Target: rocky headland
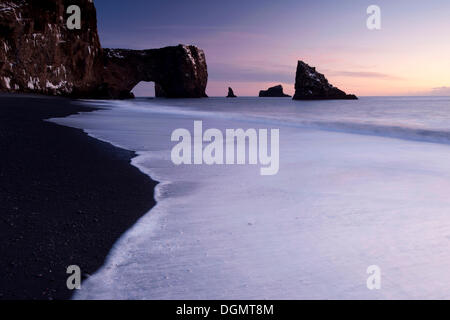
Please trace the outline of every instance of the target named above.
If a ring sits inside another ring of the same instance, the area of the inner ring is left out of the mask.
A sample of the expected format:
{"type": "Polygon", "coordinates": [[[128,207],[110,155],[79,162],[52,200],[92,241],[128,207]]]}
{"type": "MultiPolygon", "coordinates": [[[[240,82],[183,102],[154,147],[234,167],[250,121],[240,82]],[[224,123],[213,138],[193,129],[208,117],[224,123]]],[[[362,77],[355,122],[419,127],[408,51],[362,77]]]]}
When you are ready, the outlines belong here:
{"type": "Polygon", "coordinates": [[[104,49],[100,45],[97,29],[96,10],[92,0],[83,0],[75,1],[82,11],[81,28],[69,30],[65,22],[69,16],[66,12],[68,4],[63,0],[47,0],[35,1],[17,0],[7,1],[1,0],[0,5],[0,92],[25,93],[33,93],[74,97],[99,98],[132,98],[131,90],[141,81],[154,81],[157,97],[188,98],[207,97],[205,93],[208,75],[204,52],[194,46],[181,45],[159,49],[147,50],[104,49]]]}

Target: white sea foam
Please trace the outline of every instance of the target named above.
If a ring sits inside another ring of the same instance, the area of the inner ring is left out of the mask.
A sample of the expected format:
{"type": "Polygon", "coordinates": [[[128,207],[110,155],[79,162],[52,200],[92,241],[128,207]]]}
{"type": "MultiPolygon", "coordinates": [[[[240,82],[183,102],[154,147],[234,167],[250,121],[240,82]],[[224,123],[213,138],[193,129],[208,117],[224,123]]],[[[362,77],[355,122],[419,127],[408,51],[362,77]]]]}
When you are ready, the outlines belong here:
{"type": "Polygon", "coordinates": [[[450,298],[450,167],[450,147],[446,144],[418,142],[408,134],[416,129],[443,133],[449,117],[446,112],[448,100],[398,99],[370,99],[357,102],[295,102],[285,99],[238,99],[231,102],[223,99],[199,100],[158,100],[127,102],[105,102],[110,108],[54,121],[83,129],[93,136],[139,153],[132,163],[161,184],[156,189],[157,206],[139,220],[115,245],[102,269],[82,284],[83,288],[74,297],[78,299],[309,299],[328,298],[339,299],[362,298],[450,298]],[[174,129],[191,127],[194,120],[202,120],[205,126],[217,128],[280,128],[280,171],[276,176],[260,176],[255,166],[174,166],[170,160],[170,135],[174,129]],[[366,268],[377,264],[382,270],[382,289],[371,291],[366,288],[366,268]],[[399,139],[388,138],[393,133],[381,130],[390,127],[410,130],[399,139]],[[353,126],[366,135],[331,131],[355,131],[353,126]],[[345,123],[340,128],[333,128],[329,123],[345,123]],[[382,128],[376,133],[370,126],[382,128]]]}

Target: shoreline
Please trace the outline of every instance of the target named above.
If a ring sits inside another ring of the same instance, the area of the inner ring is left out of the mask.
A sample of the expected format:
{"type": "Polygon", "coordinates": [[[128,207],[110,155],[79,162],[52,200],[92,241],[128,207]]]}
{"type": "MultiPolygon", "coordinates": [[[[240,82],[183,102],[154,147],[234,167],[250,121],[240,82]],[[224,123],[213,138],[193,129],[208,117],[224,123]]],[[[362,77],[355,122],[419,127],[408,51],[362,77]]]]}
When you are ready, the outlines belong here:
{"type": "Polygon", "coordinates": [[[0,238],[2,244],[0,266],[2,277],[0,284],[0,300],[33,299],[37,300],[58,299],[70,299],[74,293],[66,288],[66,268],[70,265],[79,265],[84,279],[102,267],[115,242],[138,220],[155,206],[154,193],[157,183],[130,163],[137,156],[135,152],[119,148],[90,136],[82,130],[63,126],[44,120],[69,116],[81,112],[95,111],[95,108],[73,103],[70,99],[40,96],[3,94],[0,97],[0,149],[2,153],[0,160],[0,238]]]}
{"type": "MultiPolygon", "coordinates": [[[[448,197],[450,148],[444,145],[365,135],[281,126],[280,154],[281,164],[279,173],[269,178],[260,176],[257,167],[237,166],[175,166],[170,159],[171,133],[178,128],[190,128],[195,120],[204,120],[204,128],[215,128],[222,131],[228,128],[255,128],[255,122],[248,122],[243,118],[226,118],[217,113],[226,108],[229,113],[240,108],[245,116],[261,110],[259,101],[252,105],[243,100],[234,110],[227,105],[175,100],[168,109],[152,102],[146,107],[138,103],[124,103],[104,111],[61,119],[59,123],[84,129],[94,136],[131,150],[148,153],[138,161],[157,180],[162,182],[156,189],[158,205],[140,219],[115,245],[102,269],[84,283],[84,288],[73,297],[80,300],[117,300],[288,299],[362,299],[448,297],[448,286],[441,280],[448,277],[448,265],[439,262],[448,260],[448,197]],[[370,265],[377,265],[397,282],[384,281],[383,291],[376,292],[367,290],[365,272],[370,265]],[[423,275],[425,270],[436,270],[431,274],[423,275]],[[199,104],[198,109],[191,110],[192,104],[199,104]],[[431,292],[420,290],[426,286],[431,292]]],[[[263,122],[256,125],[269,129],[269,122],[263,122]]],[[[283,110],[278,105],[266,111],[283,110]]],[[[318,112],[330,110],[319,105],[318,112]]],[[[384,109],[382,102],[375,106],[384,109]]]]}

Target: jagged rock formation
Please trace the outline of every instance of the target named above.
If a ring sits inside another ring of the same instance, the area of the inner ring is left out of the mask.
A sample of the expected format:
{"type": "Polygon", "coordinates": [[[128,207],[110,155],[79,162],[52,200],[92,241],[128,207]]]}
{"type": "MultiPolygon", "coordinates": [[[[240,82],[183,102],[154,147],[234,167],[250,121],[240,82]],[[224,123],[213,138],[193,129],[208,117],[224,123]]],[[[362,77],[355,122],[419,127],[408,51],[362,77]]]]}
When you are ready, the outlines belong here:
{"type": "Polygon", "coordinates": [[[338,99],[348,99],[353,100],[358,98],[354,95],[348,94],[330,84],[323,74],[317,72],[315,68],[308,65],[302,61],[298,61],[296,76],[295,91],[294,100],[305,100],[338,99]]]}
{"type": "Polygon", "coordinates": [[[101,49],[97,31],[96,10],[92,0],[78,0],[71,3],[65,0],[14,0],[10,1],[0,0],[0,92],[34,93],[78,97],[103,98],[133,98],[131,91],[140,81],[154,81],[157,97],[189,98],[206,97],[205,91],[208,77],[205,56],[203,51],[193,46],[180,46],[149,50],[101,49]],[[68,5],[77,4],[82,11],[81,30],[69,30],[66,25],[66,21],[69,16],[66,12],[68,5]]]}
{"type": "Polygon", "coordinates": [[[234,93],[232,88],[230,86],[228,89],[228,93],[227,98],[235,98],[237,97],[234,93]]]}
{"type": "Polygon", "coordinates": [[[66,20],[69,16],[65,13],[67,8],[66,1],[58,0],[20,1],[21,0],[9,1],[0,0],[0,91],[7,92],[24,92],[57,95],[75,95],[79,96],[90,95],[100,85],[99,76],[102,70],[102,51],[97,32],[96,10],[91,0],[80,0],[75,2],[83,12],[81,30],[68,30],[66,26],[66,20]]]}
{"type": "Polygon", "coordinates": [[[105,68],[103,76],[104,85],[102,89],[103,94],[115,98],[127,98],[132,97],[132,89],[141,81],[151,81],[155,82],[155,97],[183,98],[196,98],[207,97],[205,92],[208,78],[207,68],[205,56],[203,51],[194,46],[179,45],[174,47],[168,47],[160,49],[142,50],[110,49],[104,49],[105,57],[105,68]]]}
{"type": "Polygon", "coordinates": [[[261,90],[259,93],[259,97],[291,97],[291,96],[284,93],[282,85],[278,85],[265,90],[261,90]]]}

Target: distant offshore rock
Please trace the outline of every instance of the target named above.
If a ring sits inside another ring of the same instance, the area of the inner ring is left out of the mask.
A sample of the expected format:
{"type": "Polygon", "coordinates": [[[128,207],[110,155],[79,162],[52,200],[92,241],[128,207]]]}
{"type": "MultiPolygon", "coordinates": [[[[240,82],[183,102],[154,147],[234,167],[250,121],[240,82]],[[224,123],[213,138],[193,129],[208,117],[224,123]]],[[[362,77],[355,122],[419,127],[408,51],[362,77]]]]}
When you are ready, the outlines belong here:
{"type": "Polygon", "coordinates": [[[291,97],[291,96],[284,93],[282,85],[278,85],[265,90],[261,90],[259,93],[259,97],[291,97]]]}
{"type": "Polygon", "coordinates": [[[354,100],[358,99],[355,95],[346,93],[330,84],[323,74],[317,72],[315,68],[310,66],[302,61],[298,61],[297,71],[296,71],[295,94],[293,98],[295,100],[315,100],[338,99],[343,99],[354,100]]]}
{"type": "Polygon", "coordinates": [[[235,98],[237,97],[234,93],[232,88],[230,86],[228,89],[228,93],[227,98],[235,98]]]}
{"type": "Polygon", "coordinates": [[[68,1],[62,0],[14,0],[6,1],[0,0],[0,92],[29,93],[64,96],[76,98],[95,98],[110,99],[133,98],[132,90],[141,81],[155,81],[156,96],[172,98],[195,98],[206,97],[206,87],[208,75],[204,52],[195,46],[182,45],[150,50],[102,49],[98,35],[96,11],[93,0],[79,0],[74,3],[80,7],[82,14],[80,30],[69,30],[66,25],[68,1]]]}

